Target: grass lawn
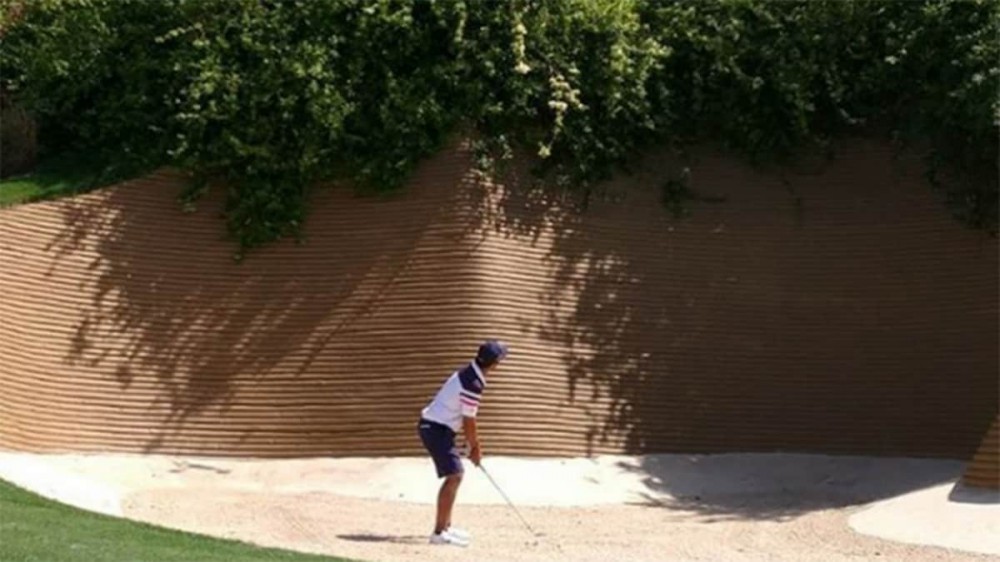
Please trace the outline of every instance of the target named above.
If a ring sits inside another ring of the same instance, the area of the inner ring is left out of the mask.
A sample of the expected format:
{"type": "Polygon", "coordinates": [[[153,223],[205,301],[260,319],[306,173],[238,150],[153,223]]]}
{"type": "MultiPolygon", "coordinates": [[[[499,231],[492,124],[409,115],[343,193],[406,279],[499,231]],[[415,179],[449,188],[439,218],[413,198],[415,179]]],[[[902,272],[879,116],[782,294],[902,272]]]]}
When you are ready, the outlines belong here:
{"type": "Polygon", "coordinates": [[[110,173],[98,159],[79,153],[67,153],[47,158],[40,162],[33,172],[0,180],[0,207],[29,202],[68,196],[79,194],[124,178],[122,173],[110,173]]]}
{"type": "Polygon", "coordinates": [[[7,562],[56,562],[65,561],[116,562],[166,561],[233,562],[279,561],[298,562],[347,562],[343,559],[301,554],[282,550],[261,548],[239,542],[212,538],[153,526],[84,511],[43,498],[0,480],[0,560],[7,562]]]}

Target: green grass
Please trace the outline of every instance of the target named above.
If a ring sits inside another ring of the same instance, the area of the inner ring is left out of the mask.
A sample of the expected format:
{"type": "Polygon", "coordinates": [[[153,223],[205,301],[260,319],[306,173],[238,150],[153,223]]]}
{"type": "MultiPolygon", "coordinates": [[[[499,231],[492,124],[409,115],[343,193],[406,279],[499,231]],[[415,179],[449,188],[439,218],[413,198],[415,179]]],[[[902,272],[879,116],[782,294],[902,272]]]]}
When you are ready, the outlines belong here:
{"type": "Polygon", "coordinates": [[[282,550],[261,548],[243,543],[176,531],[84,511],[43,498],[0,480],[0,560],[7,562],[58,562],[65,561],[116,562],[171,561],[182,562],[255,562],[259,561],[320,562],[347,562],[342,559],[296,553],[282,550]]]}
{"type": "Polygon", "coordinates": [[[33,172],[0,180],[0,208],[23,203],[76,195],[125,178],[125,173],[112,173],[98,158],[82,153],[65,153],[42,160],[33,172]]]}

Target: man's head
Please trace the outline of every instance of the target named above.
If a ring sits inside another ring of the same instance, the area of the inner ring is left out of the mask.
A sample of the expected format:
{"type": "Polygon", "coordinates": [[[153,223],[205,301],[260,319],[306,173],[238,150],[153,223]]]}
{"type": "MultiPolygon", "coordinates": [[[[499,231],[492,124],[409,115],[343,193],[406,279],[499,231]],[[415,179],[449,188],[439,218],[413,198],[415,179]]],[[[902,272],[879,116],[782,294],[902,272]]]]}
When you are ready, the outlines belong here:
{"type": "Polygon", "coordinates": [[[499,341],[495,340],[486,340],[479,348],[475,360],[478,366],[485,371],[493,369],[506,357],[508,350],[506,345],[499,341]]]}

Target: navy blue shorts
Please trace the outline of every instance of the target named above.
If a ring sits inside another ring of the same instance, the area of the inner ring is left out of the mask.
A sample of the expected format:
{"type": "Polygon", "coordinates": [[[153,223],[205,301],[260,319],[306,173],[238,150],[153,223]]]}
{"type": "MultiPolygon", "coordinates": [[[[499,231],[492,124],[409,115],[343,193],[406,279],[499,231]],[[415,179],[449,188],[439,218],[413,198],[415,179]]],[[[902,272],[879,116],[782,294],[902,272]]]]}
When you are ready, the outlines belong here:
{"type": "Polygon", "coordinates": [[[455,433],[449,426],[426,420],[422,418],[418,424],[418,431],[423,444],[433,460],[439,478],[463,473],[464,469],[458,449],[455,443],[455,433]]]}

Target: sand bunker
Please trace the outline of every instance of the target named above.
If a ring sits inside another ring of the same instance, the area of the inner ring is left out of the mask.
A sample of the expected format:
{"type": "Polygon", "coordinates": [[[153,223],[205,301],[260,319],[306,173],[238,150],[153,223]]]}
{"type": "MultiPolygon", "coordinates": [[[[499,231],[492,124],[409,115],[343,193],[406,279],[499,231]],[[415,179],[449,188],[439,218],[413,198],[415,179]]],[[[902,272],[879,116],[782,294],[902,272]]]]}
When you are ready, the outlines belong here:
{"type": "Polygon", "coordinates": [[[262,544],[373,561],[449,560],[636,560],[983,560],[999,554],[1000,505],[981,498],[973,505],[933,490],[951,489],[963,466],[951,461],[820,456],[816,455],[609,456],[590,459],[521,459],[494,457],[486,460],[491,472],[542,538],[535,542],[484,476],[470,467],[456,507],[456,521],[475,535],[469,550],[426,545],[437,481],[426,459],[221,460],[157,456],[0,454],[0,477],[74,505],[162,525],[262,544]],[[920,527],[923,541],[912,541],[891,529],[920,527]],[[908,509],[907,495],[924,491],[923,510],[908,509]],[[906,520],[892,501],[900,501],[910,517],[933,518],[930,524],[906,520]],[[951,538],[935,540],[935,528],[951,538]]]}

